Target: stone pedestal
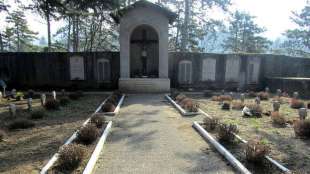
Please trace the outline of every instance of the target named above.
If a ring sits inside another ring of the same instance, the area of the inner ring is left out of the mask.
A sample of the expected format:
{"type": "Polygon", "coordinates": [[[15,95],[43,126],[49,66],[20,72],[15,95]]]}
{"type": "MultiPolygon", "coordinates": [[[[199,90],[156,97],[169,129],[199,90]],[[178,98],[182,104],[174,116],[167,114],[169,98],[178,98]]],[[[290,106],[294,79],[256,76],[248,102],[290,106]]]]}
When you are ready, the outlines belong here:
{"type": "Polygon", "coordinates": [[[120,78],[119,81],[119,90],[126,93],[161,93],[170,92],[170,79],[168,78],[120,78]]]}

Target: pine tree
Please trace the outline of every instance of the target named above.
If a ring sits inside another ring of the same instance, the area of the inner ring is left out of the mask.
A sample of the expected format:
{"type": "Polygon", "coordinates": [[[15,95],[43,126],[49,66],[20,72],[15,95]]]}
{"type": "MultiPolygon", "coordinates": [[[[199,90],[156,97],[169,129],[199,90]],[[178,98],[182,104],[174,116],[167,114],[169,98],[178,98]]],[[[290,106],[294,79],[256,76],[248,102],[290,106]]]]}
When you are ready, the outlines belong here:
{"type": "Polygon", "coordinates": [[[24,14],[23,11],[13,11],[13,12],[9,14],[6,18],[6,22],[12,26],[6,28],[5,33],[5,38],[8,51],[14,51],[18,52],[25,51],[32,48],[32,41],[37,37],[34,37],[38,34],[32,31],[28,28],[26,19],[24,14]]]}
{"type": "Polygon", "coordinates": [[[260,27],[256,24],[254,22],[254,17],[248,14],[248,13],[236,11],[233,15],[231,20],[230,23],[229,30],[228,32],[229,36],[225,42],[224,46],[226,50],[234,52],[258,53],[261,53],[266,51],[271,43],[270,41],[269,41],[265,38],[259,35],[266,31],[264,28],[260,27]]]}
{"type": "Polygon", "coordinates": [[[303,53],[310,53],[310,2],[308,1],[306,6],[304,7],[300,13],[294,12],[293,13],[292,21],[298,25],[298,28],[292,30],[288,30],[285,35],[287,36],[288,40],[288,42],[284,43],[287,45],[285,46],[294,46],[292,47],[287,47],[289,48],[298,52],[303,53]],[[292,45],[291,44],[291,43],[295,43],[292,45]],[[296,45],[299,45],[297,48],[296,45]]]}

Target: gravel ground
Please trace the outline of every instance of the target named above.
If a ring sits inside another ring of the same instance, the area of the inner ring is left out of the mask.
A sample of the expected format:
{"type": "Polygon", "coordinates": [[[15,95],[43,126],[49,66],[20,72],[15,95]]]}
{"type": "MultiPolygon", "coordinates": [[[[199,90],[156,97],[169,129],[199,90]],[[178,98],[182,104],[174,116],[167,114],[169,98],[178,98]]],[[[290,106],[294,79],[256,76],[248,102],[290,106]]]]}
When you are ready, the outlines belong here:
{"type": "MultiPolygon", "coordinates": [[[[205,142],[191,126],[193,118],[185,119],[164,99],[163,95],[131,95],[125,99],[124,105],[121,110],[121,115],[109,118],[114,121],[112,131],[108,138],[103,151],[97,163],[97,167],[94,173],[107,174],[123,174],[121,173],[144,174],[149,173],[160,174],[207,173],[225,174],[236,173],[218,153],[205,142]]],[[[199,120],[202,118],[196,118],[199,120]]]]}

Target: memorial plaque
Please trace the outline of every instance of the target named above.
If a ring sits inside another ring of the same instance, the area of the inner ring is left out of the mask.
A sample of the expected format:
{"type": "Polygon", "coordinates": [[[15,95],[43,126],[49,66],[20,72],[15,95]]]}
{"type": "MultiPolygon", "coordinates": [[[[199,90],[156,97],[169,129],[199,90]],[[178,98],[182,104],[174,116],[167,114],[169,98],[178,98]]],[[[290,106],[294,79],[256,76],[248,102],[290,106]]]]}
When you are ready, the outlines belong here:
{"type": "Polygon", "coordinates": [[[84,61],[83,57],[77,56],[73,56],[75,57],[70,57],[70,76],[71,80],[83,80],[85,79],[84,72],[84,61]]]}

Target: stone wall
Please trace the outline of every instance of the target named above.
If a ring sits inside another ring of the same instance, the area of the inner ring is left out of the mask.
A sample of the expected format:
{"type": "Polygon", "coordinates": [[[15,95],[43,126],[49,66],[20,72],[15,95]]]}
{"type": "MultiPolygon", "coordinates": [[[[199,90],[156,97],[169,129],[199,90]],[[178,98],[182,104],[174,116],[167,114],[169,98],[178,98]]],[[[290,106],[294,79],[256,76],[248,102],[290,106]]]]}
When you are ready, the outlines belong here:
{"type": "Polygon", "coordinates": [[[55,89],[59,88],[78,89],[88,88],[89,89],[113,89],[117,88],[119,73],[119,52],[106,52],[84,53],[66,53],[62,52],[60,53],[0,53],[0,79],[4,79],[8,83],[8,87],[14,87],[19,89],[38,88],[46,89],[52,87],[55,89]],[[70,80],[70,57],[74,56],[80,56],[84,58],[84,72],[85,80],[70,80]],[[111,77],[109,81],[99,81],[98,78],[97,61],[101,59],[106,59],[110,61],[111,77]]]}
{"type": "MultiPolygon", "coordinates": [[[[284,83],[278,80],[270,81],[275,77],[310,77],[310,59],[306,58],[297,58],[277,55],[255,54],[220,54],[169,52],[169,77],[171,80],[171,87],[175,88],[179,88],[216,89],[236,89],[237,87],[252,88],[259,88],[263,89],[266,86],[273,88],[284,83]]],[[[20,89],[35,88],[45,88],[49,87],[58,88],[83,88],[99,90],[108,89],[118,89],[118,80],[120,76],[120,57],[119,52],[95,52],[93,53],[0,53],[0,78],[8,82],[8,87],[13,86],[20,89]],[[71,80],[70,75],[70,57],[81,56],[84,60],[84,70],[85,80],[71,80]],[[110,67],[110,77],[108,81],[100,81],[98,75],[98,63],[103,59],[108,60],[110,67]]]]}

